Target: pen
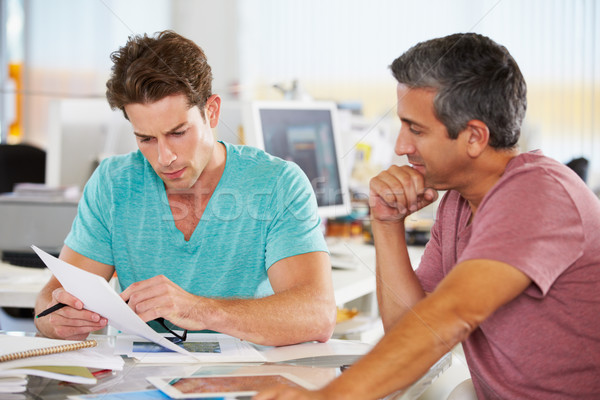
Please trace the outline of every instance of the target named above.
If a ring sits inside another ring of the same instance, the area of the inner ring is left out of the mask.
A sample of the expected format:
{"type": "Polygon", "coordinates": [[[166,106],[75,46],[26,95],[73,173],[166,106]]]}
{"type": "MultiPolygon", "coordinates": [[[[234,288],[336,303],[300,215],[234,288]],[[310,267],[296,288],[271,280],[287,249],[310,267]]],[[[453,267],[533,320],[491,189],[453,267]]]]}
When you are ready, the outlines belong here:
{"type": "Polygon", "coordinates": [[[47,315],[62,308],[66,306],[66,304],[62,303],[58,303],[53,306],[43,311],[37,315],[36,316],[35,318],[39,318],[47,315]]]}

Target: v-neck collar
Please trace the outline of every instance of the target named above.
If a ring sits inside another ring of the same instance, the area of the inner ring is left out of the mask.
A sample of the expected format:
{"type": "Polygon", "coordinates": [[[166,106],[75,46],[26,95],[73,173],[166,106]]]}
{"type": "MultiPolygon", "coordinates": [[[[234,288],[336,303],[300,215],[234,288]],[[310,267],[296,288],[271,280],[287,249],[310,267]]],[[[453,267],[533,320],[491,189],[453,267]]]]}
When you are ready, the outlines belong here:
{"type": "Polygon", "coordinates": [[[222,143],[224,146],[226,154],[223,172],[207,204],[201,217],[187,242],[183,233],[176,227],[169,201],[165,185],[159,175],[154,172],[155,181],[157,186],[158,194],[160,199],[163,215],[169,215],[168,222],[170,231],[174,238],[176,238],[176,243],[181,246],[188,246],[192,245],[196,246],[202,243],[202,239],[205,235],[202,233],[206,228],[207,222],[205,219],[206,212],[210,209],[213,199],[222,186],[222,182],[227,179],[229,168],[230,153],[227,144],[219,140],[218,143],[222,143]]]}

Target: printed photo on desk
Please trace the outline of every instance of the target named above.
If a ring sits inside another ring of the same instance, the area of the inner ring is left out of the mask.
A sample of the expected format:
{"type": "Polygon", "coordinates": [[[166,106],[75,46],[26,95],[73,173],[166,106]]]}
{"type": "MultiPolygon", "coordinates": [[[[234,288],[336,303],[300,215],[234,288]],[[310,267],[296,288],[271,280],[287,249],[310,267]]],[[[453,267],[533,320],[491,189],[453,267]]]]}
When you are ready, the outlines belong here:
{"type": "Polygon", "coordinates": [[[266,362],[265,357],[254,347],[248,342],[224,334],[190,333],[187,337],[186,341],[177,345],[190,352],[190,356],[175,353],[153,342],[146,341],[136,336],[119,334],[116,339],[115,352],[133,358],[142,363],[165,363],[230,362],[266,362]]]}

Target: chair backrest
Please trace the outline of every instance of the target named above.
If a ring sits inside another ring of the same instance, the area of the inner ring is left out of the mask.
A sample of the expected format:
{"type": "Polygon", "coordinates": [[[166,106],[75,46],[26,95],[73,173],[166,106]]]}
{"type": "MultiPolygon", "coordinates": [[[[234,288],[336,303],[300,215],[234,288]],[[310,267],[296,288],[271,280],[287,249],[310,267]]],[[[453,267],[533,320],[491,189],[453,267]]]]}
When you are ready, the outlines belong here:
{"type": "Polygon", "coordinates": [[[4,144],[0,144],[0,193],[9,192],[13,191],[15,184],[24,182],[31,183],[45,183],[46,152],[38,147],[26,144],[18,144],[14,145],[4,144]]]}
{"type": "Polygon", "coordinates": [[[583,181],[587,183],[587,178],[589,161],[585,158],[581,157],[580,158],[576,158],[570,161],[566,164],[567,166],[577,173],[578,177],[579,175],[583,181]]]}

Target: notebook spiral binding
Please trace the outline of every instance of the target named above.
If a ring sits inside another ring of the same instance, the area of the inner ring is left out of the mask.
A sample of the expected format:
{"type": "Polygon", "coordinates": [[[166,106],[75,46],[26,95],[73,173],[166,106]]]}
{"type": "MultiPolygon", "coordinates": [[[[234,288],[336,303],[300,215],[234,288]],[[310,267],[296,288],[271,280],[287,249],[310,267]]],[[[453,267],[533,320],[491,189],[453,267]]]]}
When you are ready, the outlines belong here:
{"type": "Polygon", "coordinates": [[[88,348],[97,346],[96,340],[87,340],[81,342],[70,344],[61,345],[38,349],[29,350],[20,352],[12,353],[0,356],[0,362],[10,361],[30,357],[53,354],[58,353],[76,350],[84,348],[88,348]]]}

